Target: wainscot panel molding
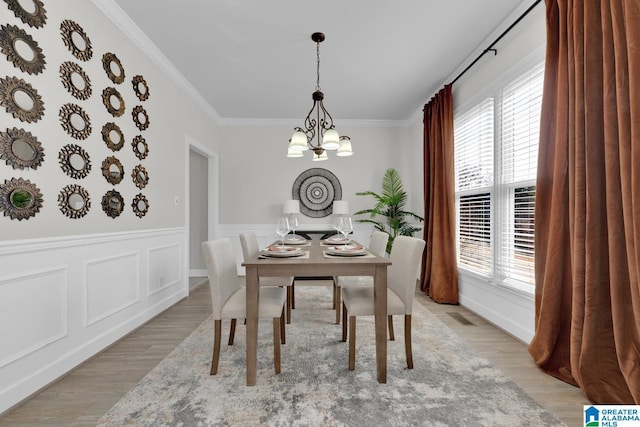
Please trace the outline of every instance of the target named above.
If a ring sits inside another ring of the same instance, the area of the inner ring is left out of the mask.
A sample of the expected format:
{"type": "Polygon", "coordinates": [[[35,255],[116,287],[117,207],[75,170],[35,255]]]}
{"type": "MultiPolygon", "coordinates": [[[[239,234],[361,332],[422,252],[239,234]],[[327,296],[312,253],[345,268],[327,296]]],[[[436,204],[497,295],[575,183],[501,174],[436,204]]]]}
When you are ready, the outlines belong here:
{"type": "Polygon", "coordinates": [[[459,270],[459,292],[460,304],[468,308],[525,343],[529,343],[534,336],[535,314],[534,295],[529,293],[492,284],[472,274],[459,270]]]}
{"type": "MultiPolygon", "coordinates": [[[[241,265],[243,261],[243,255],[239,237],[241,233],[254,232],[257,236],[259,248],[264,248],[270,243],[280,239],[280,236],[275,233],[275,219],[273,224],[226,224],[218,225],[216,236],[230,238],[234,246],[237,267],[239,274],[244,275],[246,270],[241,265]]],[[[354,230],[350,237],[368,247],[373,227],[367,224],[362,224],[354,222],[353,226],[354,230]]],[[[325,224],[301,224],[298,228],[301,230],[310,229],[319,230],[334,230],[329,222],[325,224]]],[[[322,236],[312,236],[319,239],[322,236]]]]}
{"type": "Polygon", "coordinates": [[[188,283],[184,260],[186,236],[186,228],[176,228],[0,242],[0,364],[0,415],[180,300],[188,295],[188,283]]]}

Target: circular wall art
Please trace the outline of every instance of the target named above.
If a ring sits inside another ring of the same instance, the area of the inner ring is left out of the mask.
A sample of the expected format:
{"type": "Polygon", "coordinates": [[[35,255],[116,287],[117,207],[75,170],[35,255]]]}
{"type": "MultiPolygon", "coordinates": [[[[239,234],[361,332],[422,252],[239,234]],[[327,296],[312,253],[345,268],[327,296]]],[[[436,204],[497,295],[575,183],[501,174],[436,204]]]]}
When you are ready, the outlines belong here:
{"type": "Polygon", "coordinates": [[[123,67],[120,61],[116,55],[112,53],[108,52],[103,55],[102,60],[103,68],[111,81],[117,84],[122,83],[125,79],[125,72],[123,67]]]}
{"type": "Polygon", "coordinates": [[[149,181],[149,176],[147,171],[145,167],[140,164],[136,165],[132,171],[131,176],[134,183],[139,189],[143,189],[147,185],[149,181]]]}
{"type": "Polygon", "coordinates": [[[22,71],[31,74],[38,74],[44,70],[46,62],[45,57],[42,50],[34,39],[22,29],[16,26],[10,25],[2,25],[0,28],[0,44],[2,52],[13,65],[22,71]]]}
{"type": "Polygon", "coordinates": [[[115,185],[121,182],[124,176],[124,169],[122,164],[118,158],[111,156],[105,159],[102,163],[102,173],[106,180],[111,184],[115,185]]]}
{"type": "Polygon", "coordinates": [[[41,143],[29,132],[19,128],[6,129],[6,132],[0,132],[0,159],[4,159],[7,165],[11,165],[15,169],[20,169],[31,168],[35,170],[42,163],[44,156],[44,151],[41,143]]]}
{"type": "Polygon", "coordinates": [[[7,76],[6,78],[0,78],[0,104],[6,108],[6,111],[22,121],[30,122],[36,122],[44,115],[44,104],[41,97],[31,85],[22,79],[7,76]]]}
{"type": "Polygon", "coordinates": [[[74,184],[70,184],[63,188],[58,195],[58,204],[60,209],[63,214],[70,218],[75,219],[83,217],[88,213],[91,204],[89,194],[84,187],[74,184]]]}
{"type": "Polygon", "coordinates": [[[133,109],[132,113],[133,121],[140,131],[146,130],[149,126],[149,117],[146,111],[142,106],[138,105],[133,109]]]}
{"type": "Polygon", "coordinates": [[[79,65],[71,61],[67,61],[60,65],[60,76],[64,87],[76,98],[82,100],[88,99],[92,93],[91,83],[89,77],[79,65]]]}
{"type": "Polygon", "coordinates": [[[146,142],[145,138],[140,135],[138,135],[133,138],[132,145],[133,151],[138,159],[142,160],[146,158],[149,152],[148,144],[146,142]]]}
{"type": "Polygon", "coordinates": [[[115,218],[119,216],[122,212],[124,207],[124,199],[118,191],[114,190],[110,190],[105,193],[102,198],[101,202],[103,211],[110,217],[115,218]]]}
{"type": "Polygon", "coordinates": [[[113,151],[119,151],[123,147],[124,143],[124,136],[120,128],[116,123],[112,122],[107,122],[103,127],[101,133],[102,133],[102,137],[108,148],[113,151]]]}
{"type": "Polygon", "coordinates": [[[293,185],[292,192],[292,198],[300,201],[300,211],[305,215],[314,218],[321,218],[332,214],[332,204],[334,200],[340,200],[342,197],[342,191],[340,183],[337,177],[331,172],[325,169],[319,168],[312,168],[301,173],[296,179],[293,185]]]}
{"type": "Polygon", "coordinates": [[[59,162],[63,171],[72,178],[81,179],[87,176],[91,169],[91,164],[89,155],[83,148],[75,144],[67,144],[59,151],[59,162]]]}
{"type": "Polygon", "coordinates": [[[43,27],[46,22],[46,11],[41,0],[31,0],[33,8],[32,12],[24,9],[19,0],[5,0],[8,6],[8,8],[14,12],[15,16],[31,27],[38,28],[43,27]]]}
{"type": "Polygon", "coordinates": [[[133,88],[136,95],[140,101],[146,101],[149,97],[149,88],[147,83],[145,79],[141,75],[137,75],[133,77],[132,82],[133,88]]]}
{"type": "Polygon", "coordinates": [[[4,181],[4,184],[0,185],[0,210],[4,211],[4,215],[16,220],[28,219],[36,214],[42,206],[43,202],[43,198],[42,194],[38,188],[28,180],[20,178],[14,178],[4,181]]]}
{"type": "Polygon", "coordinates": [[[108,87],[103,90],[102,94],[103,104],[107,109],[109,113],[115,117],[119,117],[123,115],[125,110],[125,102],[122,96],[118,90],[112,87],[108,87]]]}
{"type": "Polygon", "coordinates": [[[91,134],[92,130],[89,117],[85,111],[77,104],[67,103],[60,108],[59,115],[61,124],[64,130],[75,139],[85,140],[91,134]]]}
{"type": "Polygon", "coordinates": [[[140,218],[141,218],[147,214],[149,207],[149,203],[147,198],[141,193],[136,195],[131,204],[134,214],[140,218]]]}
{"type": "Polygon", "coordinates": [[[81,26],[72,20],[65,20],[60,24],[60,29],[63,41],[65,45],[75,57],[82,61],[87,61],[91,58],[93,53],[90,39],[88,37],[81,26]]]}

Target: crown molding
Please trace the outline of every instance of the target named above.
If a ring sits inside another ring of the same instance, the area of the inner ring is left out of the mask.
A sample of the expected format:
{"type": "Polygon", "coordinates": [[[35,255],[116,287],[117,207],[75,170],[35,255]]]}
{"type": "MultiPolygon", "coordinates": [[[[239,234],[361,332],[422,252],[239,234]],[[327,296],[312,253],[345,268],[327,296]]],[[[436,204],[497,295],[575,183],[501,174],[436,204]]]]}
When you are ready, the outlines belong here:
{"type": "Polygon", "coordinates": [[[114,0],[92,0],[93,4],[108,18],[112,21],[115,26],[127,37],[161,70],[182,89],[215,123],[220,123],[222,119],[218,113],[214,109],[160,50],[120,7],[114,0]]]}

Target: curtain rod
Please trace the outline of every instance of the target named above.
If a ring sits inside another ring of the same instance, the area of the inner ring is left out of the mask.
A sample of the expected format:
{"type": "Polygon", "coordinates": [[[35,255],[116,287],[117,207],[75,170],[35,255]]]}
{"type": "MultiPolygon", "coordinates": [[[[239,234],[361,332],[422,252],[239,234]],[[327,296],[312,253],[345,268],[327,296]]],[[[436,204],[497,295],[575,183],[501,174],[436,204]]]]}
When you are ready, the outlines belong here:
{"type": "Polygon", "coordinates": [[[505,31],[501,33],[495,41],[487,48],[470,64],[450,83],[452,85],[461,77],[481,59],[486,53],[490,52],[494,52],[495,55],[497,55],[497,50],[493,48],[498,42],[520,22],[524,17],[530,13],[536,5],[542,1],[540,0],[536,0],[532,5],[511,24],[505,31]]]}

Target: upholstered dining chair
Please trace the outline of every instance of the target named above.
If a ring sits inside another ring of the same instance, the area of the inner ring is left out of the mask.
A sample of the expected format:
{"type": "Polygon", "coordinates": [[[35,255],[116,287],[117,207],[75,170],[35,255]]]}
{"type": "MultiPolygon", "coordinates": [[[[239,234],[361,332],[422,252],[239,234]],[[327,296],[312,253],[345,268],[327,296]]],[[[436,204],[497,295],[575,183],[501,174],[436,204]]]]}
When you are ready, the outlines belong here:
{"type": "MultiPolygon", "coordinates": [[[[269,286],[286,287],[286,323],[291,324],[291,311],[293,307],[293,295],[294,277],[260,277],[259,282],[261,286],[269,286]]],[[[257,257],[260,251],[258,241],[255,233],[250,232],[240,234],[240,239],[244,260],[257,257]]]]}
{"type": "MultiPolygon", "coordinates": [[[[221,332],[221,325],[222,319],[231,319],[229,345],[232,345],[235,332],[236,320],[246,318],[246,289],[243,278],[238,276],[232,241],[226,237],[221,239],[203,242],[202,247],[203,253],[207,267],[213,309],[214,327],[214,342],[212,363],[210,374],[215,375],[217,371],[220,352],[221,332]]],[[[280,356],[280,344],[285,342],[284,304],[286,296],[284,288],[274,287],[259,287],[259,318],[273,318],[274,346],[274,358],[275,372],[279,375],[281,369],[280,356]]]]}
{"type": "MultiPolygon", "coordinates": [[[[373,286],[373,276],[333,276],[334,298],[334,307],[336,311],[336,324],[340,324],[341,300],[341,288],[348,286],[373,286]]],[[[387,244],[389,238],[389,234],[377,230],[372,233],[368,250],[373,254],[383,257],[385,256],[387,244]]]]}
{"type": "MultiPolygon", "coordinates": [[[[408,369],[413,369],[413,363],[411,343],[411,325],[412,309],[416,284],[417,274],[425,244],[425,240],[406,236],[398,236],[394,240],[390,256],[392,264],[388,267],[387,280],[387,312],[391,331],[392,331],[391,315],[404,315],[404,328],[405,350],[408,369]]],[[[349,332],[349,370],[354,370],[355,366],[356,316],[374,315],[374,291],[372,286],[361,287],[357,285],[343,288],[343,341],[346,341],[347,323],[348,318],[349,332]]]]}

